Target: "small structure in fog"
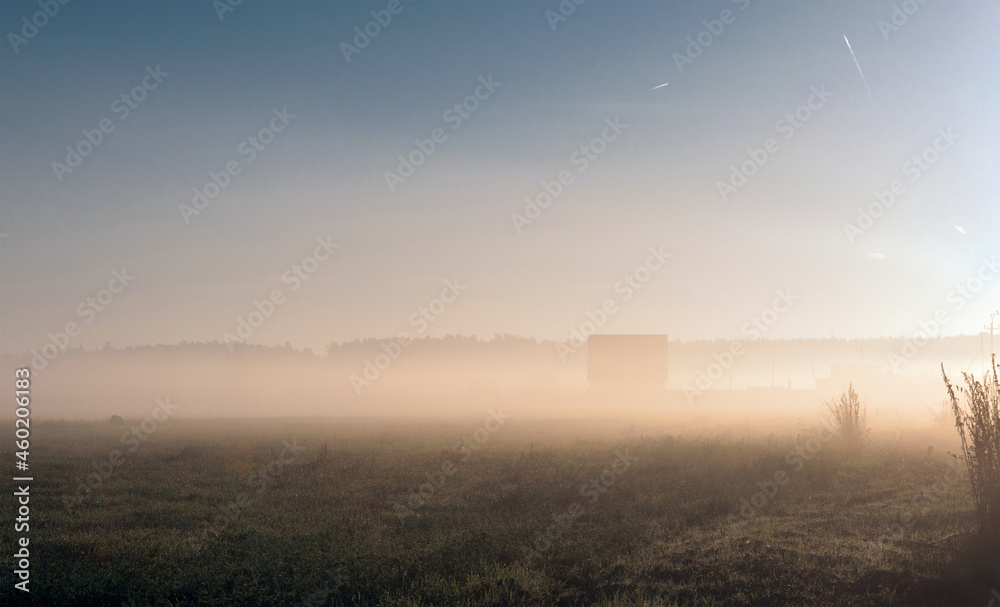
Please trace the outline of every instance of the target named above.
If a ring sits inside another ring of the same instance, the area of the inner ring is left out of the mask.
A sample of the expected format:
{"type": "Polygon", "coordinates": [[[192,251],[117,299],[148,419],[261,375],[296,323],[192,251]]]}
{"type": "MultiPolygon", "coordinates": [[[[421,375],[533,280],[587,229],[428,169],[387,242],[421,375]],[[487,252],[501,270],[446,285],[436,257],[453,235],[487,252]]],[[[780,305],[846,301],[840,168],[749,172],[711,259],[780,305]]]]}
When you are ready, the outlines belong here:
{"type": "Polygon", "coordinates": [[[862,389],[874,388],[883,384],[892,377],[883,372],[882,366],[877,364],[831,364],[830,369],[830,376],[826,378],[816,378],[817,390],[826,393],[838,393],[846,390],[849,385],[862,386],[862,389]]]}
{"type": "Polygon", "coordinates": [[[669,378],[668,367],[668,335],[632,334],[620,334],[618,335],[592,335],[588,336],[587,355],[587,378],[592,390],[603,392],[650,392],[663,391],[669,378]]]}
{"type": "Polygon", "coordinates": [[[124,419],[118,415],[112,415],[110,419],[110,426],[116,427],[124,425],[124,419]]]}

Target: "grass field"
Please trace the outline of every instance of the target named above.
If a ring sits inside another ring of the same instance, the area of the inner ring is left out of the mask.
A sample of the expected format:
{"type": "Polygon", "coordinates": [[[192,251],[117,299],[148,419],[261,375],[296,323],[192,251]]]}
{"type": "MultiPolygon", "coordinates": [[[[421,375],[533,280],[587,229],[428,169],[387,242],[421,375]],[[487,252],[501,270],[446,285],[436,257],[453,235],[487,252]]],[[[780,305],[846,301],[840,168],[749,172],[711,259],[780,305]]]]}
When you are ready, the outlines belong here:
{"type": "MultiPolygon", "coordinates": [[[[137,419],[115,428],[104,422],[40,422],[32,428],[31,597],[12,589],[13,558],[5,550],[0,602],[5,605],[361,605],[987,605],[1000,583],[998,555],[973,540],[973,507],[964,471],[946,451],[953,445],[923,437],[896,442],[877,439],[863,452],[845,450],[837,437],[825,432],[746,437],[718,434],[700,436],[577,422],[523,422],[496,416],[463,421],[402,423],[323,420],[168,420],[139,440],[120,440],[137,419]]],[[[13,528],[3,525],[3,546],[13,546],[13,528]]],[[[3,500],[5,522],[15,517],[11,500],[3,500]]]]}

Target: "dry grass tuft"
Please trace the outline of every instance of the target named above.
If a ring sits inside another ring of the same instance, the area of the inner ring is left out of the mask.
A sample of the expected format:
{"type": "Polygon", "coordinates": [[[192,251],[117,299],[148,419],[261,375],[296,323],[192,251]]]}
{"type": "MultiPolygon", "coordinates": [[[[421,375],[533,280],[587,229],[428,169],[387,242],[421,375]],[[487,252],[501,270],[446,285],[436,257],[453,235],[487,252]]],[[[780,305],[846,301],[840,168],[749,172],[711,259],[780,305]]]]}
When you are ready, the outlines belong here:
{"type": "Polygon", "coordinates": [[[942,371],[955,419],[955,424],[961,439],[964,457],[968,468],[980,531],[991,541],[1000,544],[1000,383],[995,355],[990,369],[980,383],[972,374],[963,373],[967,387],[953,386],[946,375],[942,363],[942,371]],[[960,403],[957,393],[965,396],[965,408],[960,403]]]}
{"type": "Polygon", "coordinates": [[[848,390],[838,398],[829,400],[823,403],[828,411],[829,422],[844,444],[852,448],[861,448],[867,445],[869,440],[869,429],[867,425],[867,404],[862,403],[852,384],[850,384],[848,390]]]}

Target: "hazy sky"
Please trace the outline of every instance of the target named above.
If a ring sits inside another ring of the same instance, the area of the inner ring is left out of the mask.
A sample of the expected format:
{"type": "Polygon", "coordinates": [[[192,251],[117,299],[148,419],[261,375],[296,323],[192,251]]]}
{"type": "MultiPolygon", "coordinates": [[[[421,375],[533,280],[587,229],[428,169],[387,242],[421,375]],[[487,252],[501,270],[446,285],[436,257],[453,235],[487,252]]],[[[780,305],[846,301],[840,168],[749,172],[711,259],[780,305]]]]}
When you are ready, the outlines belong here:
{"type": "Polygon", "coordinates": [[[608,298],[616,305],[601,332],[657,332],[683,339],[739,336],[745,323],[771,306],[780,287],[798,298],[765,335],[777,337],[911,335],[940,308],[949,312],[943,333],[975,333],[1000,304],[1000,273],[962,306],[953,290],[1000,256],[1000,72],[1000,3],[939,0],[901,2],[892,31],[893,2],[693,2],[586,1],[558,22],[559,1],[351,2],[245,1],[219,16],[221,1],[74,1],[18,37],[39,9],[37,2],[0,3],[0,217],[0,350],[14,352],[40,347],[71,320],[83,327],[70,343],[86,347],[219,340],[277,288],[280,302],[248,341],[320,348],[328,342],[373,336],[507,333],[563,340],[608,298]],[[903,194],[852,243],[843,227],[899,179],[903,194]],[[573,182],[519,233],[512,218],[565,171],[573,182]],[[765,164],[724,199],[717,184],[772,138],[765,164]],[[434,152],[392,191],[385,176],[438,129],[434,152]],[[195,215],[180,210],[228,165],[240,171],[195,215]],[[461,294],[430,322],[410,318],[457,278],[461,294]],[[670,254],[639,291],[619,283],[651,258],[650,246],[670,254]],[[340,246],[304,280],[288,275],[328,237],[340,246]],[[134,276],[106,305],[90,303],[121,269],[134,276]],[[344,48],[375,18],[388,21],[359,53],[344,48]],[[84,131],[100,142],[73,168],[65,146],[88,152],[84,131]],[[867,80],[870,96],[843,36],[847,35],[867,80]],[[799,110],[802,122],[778,122],[799,110]]]}

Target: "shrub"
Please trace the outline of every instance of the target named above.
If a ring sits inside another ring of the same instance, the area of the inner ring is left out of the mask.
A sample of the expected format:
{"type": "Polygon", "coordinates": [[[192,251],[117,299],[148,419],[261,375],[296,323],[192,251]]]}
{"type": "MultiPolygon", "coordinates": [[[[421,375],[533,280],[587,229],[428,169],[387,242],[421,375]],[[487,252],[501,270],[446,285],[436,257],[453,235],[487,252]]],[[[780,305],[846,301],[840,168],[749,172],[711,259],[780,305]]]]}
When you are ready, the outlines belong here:
{"type": "Polygon", "coordinates": [[[830,424],[843,442],[850,447],[859,448],[866,445],[868,441],[869,428],[867,426],[867,405],[861,401],[852,384],[850,384],[848,390],[839,397],[825,402],[824,404],[828,411],[830,424]]]}
{"type": "Polygon", "coordinates": [[[967,387],[953,386],[946,375],[942,364],[942,373],[952,408],[970,478],[980,531],[993,542],[1000,542],[1000,383],[995,355],[981,383],[971,374],[963,373],[967,387]],[[961,406],[956,392],[965,396],[966,407],[961,406]]]}

